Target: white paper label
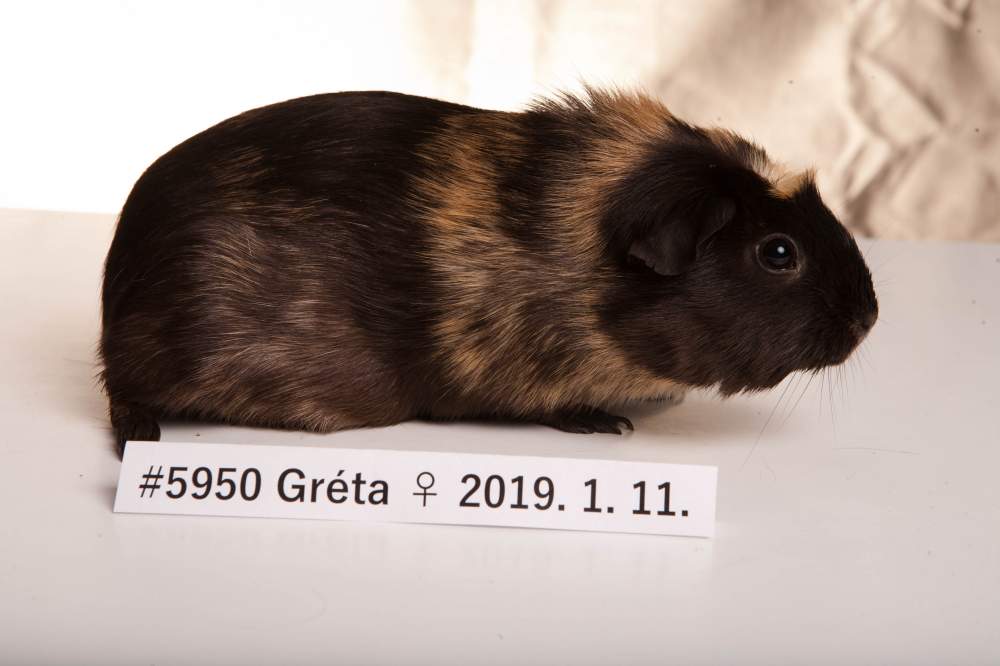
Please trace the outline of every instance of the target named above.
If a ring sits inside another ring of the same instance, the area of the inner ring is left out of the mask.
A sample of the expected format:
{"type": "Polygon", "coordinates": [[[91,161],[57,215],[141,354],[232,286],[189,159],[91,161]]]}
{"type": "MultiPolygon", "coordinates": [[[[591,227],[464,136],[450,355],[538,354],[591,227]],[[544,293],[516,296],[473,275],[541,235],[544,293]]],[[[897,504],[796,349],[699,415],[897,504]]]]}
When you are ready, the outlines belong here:
{"type": "Polygon", "coordinates": [[[115,512],[459,524],[701,536],[713,536],[715,519],[717,468],[709,466],[543,457],[410,451],[217,444],[130,442],[125,450],[114,507],[115,512]]]}

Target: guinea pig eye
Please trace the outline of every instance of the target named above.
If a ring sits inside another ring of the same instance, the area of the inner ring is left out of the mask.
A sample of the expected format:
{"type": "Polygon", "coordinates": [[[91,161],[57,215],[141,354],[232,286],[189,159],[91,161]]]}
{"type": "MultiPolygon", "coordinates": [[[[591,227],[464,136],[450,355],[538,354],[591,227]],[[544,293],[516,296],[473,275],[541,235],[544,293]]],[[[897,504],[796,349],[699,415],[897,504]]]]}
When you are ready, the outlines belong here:
{"type": "Polygon", "coordinates": [[[758,260],[765,269],[772,272],[783,272],[792,270],[797,267],[797,251],[794,242],[786,236],[776,235],[766,239],[758,245],[757,250],[758,260]]]}

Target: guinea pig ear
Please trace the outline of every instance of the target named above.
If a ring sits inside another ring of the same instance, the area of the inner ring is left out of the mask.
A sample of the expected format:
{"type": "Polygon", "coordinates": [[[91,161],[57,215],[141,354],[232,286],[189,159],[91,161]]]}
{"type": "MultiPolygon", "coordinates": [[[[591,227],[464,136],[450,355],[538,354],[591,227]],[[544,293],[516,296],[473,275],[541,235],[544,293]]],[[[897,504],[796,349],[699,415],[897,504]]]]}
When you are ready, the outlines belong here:
{"type": "Polygon", "coordinates": [[[629,249],[629,256],[641,262],[657,273],[666,276],[675,276],[684,273],[700,258],[712,237],[732,220],[736,211],[735,202],[723,196],[692,211],[670,216],[659,221],[647,232],[633,241],[629,249]]]}

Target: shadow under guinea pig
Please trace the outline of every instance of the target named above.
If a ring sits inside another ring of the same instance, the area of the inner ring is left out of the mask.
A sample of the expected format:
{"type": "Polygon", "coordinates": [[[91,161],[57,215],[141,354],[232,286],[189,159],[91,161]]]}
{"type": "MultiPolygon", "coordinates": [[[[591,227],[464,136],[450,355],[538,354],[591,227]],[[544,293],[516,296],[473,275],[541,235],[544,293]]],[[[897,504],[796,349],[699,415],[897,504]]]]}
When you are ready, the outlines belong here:
{"type": "MultiPolygon", "coordinates": [[[[623,435],[605,434],[591,434],[590,437],[630,437],[633,433],[645,436],[661,437],[665,440],[676,439],[704,441],[736,437],[741,440],[756,438],[771,406],[736,396],[724,400],[710,392],[694,390],[688,393],[681,402],[671,400],[638,402],[606,408],[608,412],[625,416],[633,423],[634,431],[623,429],[623,435]]],[[[578,434],[565,434],[534,423],[488,418],[451,420],[416,419],[412,422],[434,425],[463,424],[488,428],[505,429],[509,432],[534,431],[551,432],[553,436],[579,438],[578,434]]]]}
{"type": "MultiPolygon", "coordinates": [[[[671,401],[635,403],[611,409],[616,413],[628,417],[634,425],[634,433],[665,440],[712,441],[735,438],[737,442],[755,438],[767,416],[769,406],[737,396],[727,399],[723,405],[721,399],[708,392],[692,391],[679,404],[671,401]]],[[[166,419],[161,424],[170,441],[208,441],[222,443],[234,443],[246,441],[305,446],[347,445],[360,447],[385,445],[390,442],[395,447],[405,444],[392,437],[383,441],[382,428],[351,429],[324,434],[282,429],[249,427],[202,419],[166,419]]],[[[584,446],[592,438],[628,438],[634,434],[627,430],[621,435],[595,434],[587,436],[563,433],[538,424],[490,418],[446,420],[416,418],[396,425],[416,424],[445,429],[439,437],[449,437],[448,429],[458,425],[464,428],[462,436],[456,431],[454,435],[463,441],[471,431],[515,445],[534,446],[540,433],[584,446]]]]}
{"type": "Polygon", "coordinates": [[[751,440],[756,436],[767,417],[766,405],[737,396],[726,399],[724,406],[721,399],[711,394],[695,391],[689,393],[681,403],[662,403],[652,402],[629,405],[621,411],[632,420],[636,432],[648,436],[699,441],[720,439],[729,436],[735,436],[741,441],[747,438],[751,440]]]}

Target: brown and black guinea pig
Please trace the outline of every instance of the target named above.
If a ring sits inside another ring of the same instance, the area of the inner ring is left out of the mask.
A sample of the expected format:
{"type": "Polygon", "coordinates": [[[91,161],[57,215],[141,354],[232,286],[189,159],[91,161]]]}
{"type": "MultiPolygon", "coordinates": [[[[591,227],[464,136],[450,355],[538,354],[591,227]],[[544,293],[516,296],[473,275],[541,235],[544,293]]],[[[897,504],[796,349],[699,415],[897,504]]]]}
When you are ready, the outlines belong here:
{"type": "Polygon", "coordinates": [[[851,235],[823,204],[810,172],[788,173],[772,162],[761,148],[724,129],[692,127],[643,94],[592,90],[538,102],[524,112],[498,112],[388,92],[350,92],[310,96],[248,111],[188,139],[155,161],[138,180],[124,206],[106,262],[103,287],[102,374],[117,442],[159,439],[159,418],[187,418],[322,432],[424,419],[502,419],[535,422],[572,432],[618,432],[632,423],[612,411],[629,402],[677,396],[690,387],[715,387],[724,395],[773,387],[791,372],[842,363],[876,322],[877,304],[869,271],[851,235]]]}

